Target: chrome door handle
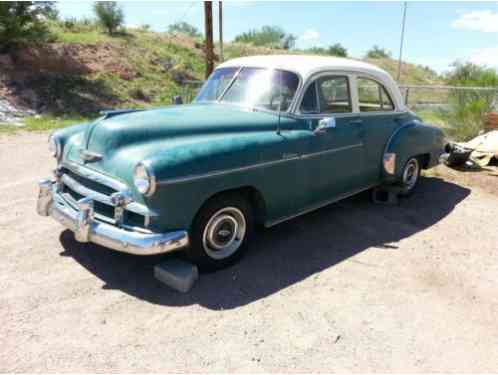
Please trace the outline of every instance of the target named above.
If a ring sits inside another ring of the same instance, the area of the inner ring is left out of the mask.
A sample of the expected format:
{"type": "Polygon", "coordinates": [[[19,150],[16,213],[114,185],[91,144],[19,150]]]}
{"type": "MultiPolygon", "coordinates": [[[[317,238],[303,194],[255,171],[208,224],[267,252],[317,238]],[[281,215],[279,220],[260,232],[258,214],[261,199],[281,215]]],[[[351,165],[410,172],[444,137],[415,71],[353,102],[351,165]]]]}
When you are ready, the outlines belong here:
{"type": "Polygon", "coordinates": [[[320,120],[317,127],[314,131],[315,134],[323,133],[326,129],[335,128],[336,128],[336,121],[334,117],[329,117],[331,118],[324,118],[320,120]]]}

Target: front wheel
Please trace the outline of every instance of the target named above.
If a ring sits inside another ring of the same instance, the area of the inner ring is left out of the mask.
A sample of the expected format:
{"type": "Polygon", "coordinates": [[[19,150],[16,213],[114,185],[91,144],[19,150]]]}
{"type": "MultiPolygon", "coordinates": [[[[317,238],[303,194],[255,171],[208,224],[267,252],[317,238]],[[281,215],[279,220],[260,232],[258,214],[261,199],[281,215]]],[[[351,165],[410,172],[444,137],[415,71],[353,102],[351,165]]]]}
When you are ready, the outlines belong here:
{"type": "Polygon", "coordinates": [[[402,196],[408,196],[413,194],[418,183],[421,171],[420,162],[418,158],[412,156],[406,163],[403,169],[401,179],[401,190],[399,194],[402,196]]]}
{"type": "Polygon", "coordinates": [[[207,202],[197,215],[194,221],[191,232],[191,245],[187,250],[187,255],[191,261],[198,265],[203,270],[215,270],[226,267],[241,257],[248,247],[248,242],[253,230],[253,215],[251,207],[243,197],[235,194],[227,194],[229,195],[216,197],[207,202]]]}

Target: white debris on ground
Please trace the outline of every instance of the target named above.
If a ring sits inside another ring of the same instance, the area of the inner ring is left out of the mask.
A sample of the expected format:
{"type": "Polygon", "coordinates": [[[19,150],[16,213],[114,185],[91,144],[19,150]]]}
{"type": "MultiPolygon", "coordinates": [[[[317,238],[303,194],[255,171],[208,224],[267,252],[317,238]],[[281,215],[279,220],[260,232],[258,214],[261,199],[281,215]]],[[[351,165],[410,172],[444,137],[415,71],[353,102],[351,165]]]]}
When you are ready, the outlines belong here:
{"type": "Polygon", "coordinates": [[[0,98],[0,126],[5,124],[10,125],[19,126],[23,126],[22,119],[28,116],[32,116],[36,114],[34,111],[17,108],[7,101],[7,100],[0,98]]]}
{"type": "Polygon", "coordinates": [[[457,144],[466,148],[474,150],[471,155],[470,158],[481,167],[488,165],[493,157],[498,159],[498,130],[494,130],[478,136],[471,140],[467,142],[457,144]]]}

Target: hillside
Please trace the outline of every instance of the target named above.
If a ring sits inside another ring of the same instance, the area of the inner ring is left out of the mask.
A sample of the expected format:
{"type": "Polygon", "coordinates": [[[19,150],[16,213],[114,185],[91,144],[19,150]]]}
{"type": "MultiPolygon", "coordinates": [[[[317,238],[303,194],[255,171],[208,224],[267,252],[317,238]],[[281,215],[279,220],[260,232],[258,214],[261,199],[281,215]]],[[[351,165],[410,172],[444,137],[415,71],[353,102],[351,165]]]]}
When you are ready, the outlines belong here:
{"type": "MultiPolygon", "coordinates": [[[[169,104],[174,95],[192,96],[187,81],[203,80],[204,73],[203,48],[200,42],[184,36],[175,36],[138,29],[130,29],[116,37],[112,37],[91,28],[85,30],[69,31],[58,25],[54,27],[54,42],[43,46],[24,48],[8,55],[0,55],[0,98],[5,98],[17,107],[33,110],[46,116],[60,117],[91,117],[104,108],[145,107],[169,104]]],[[[426,68],[411,64],[403,64],[403,83],[414,84],[438,84],[438,76],[426,68]]],[[[262,54],[290,53],[284,50],[256,47],[244,44],[228,43],[225,47],[225,58],[262,54]]],[[[369,59],[370,63],[377,65],[394,75],[397,67],[397,62],[389,59],[369,59]]],[[[27,119],[28,126],[34,122],[27,119]]],[[[53,126],[61,125],[58,120],[53,126]]],[[[303,53],[298,50],[291,53],[303,53]]]]}

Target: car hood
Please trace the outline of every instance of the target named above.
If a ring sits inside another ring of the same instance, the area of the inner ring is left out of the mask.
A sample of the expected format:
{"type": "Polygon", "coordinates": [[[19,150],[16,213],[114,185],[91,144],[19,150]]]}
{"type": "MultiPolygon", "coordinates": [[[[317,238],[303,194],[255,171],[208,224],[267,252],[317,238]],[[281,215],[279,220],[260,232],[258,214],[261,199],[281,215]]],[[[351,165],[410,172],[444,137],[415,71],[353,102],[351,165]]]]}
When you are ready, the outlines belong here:
{"type": "Polygon", "coordinates": [[[117,176],[130,184],[134,167],[139,162],[166,152],[185,155],[191,150],[223,144],[237,143],[232,140],[238,138],[251,138],[261,132],[275,131],[279,119],[275,114],[236,107],[235,105],[218,104],[199,104],[185,105],[133,112],[99,120],[87,125],[84,130],[73,137],[65,154],[66,160],[85,165],[88,168],[100,171],[111,176],[117,176]],[[100,156],[95,160],[84,162],[81,157],[82,150],[100,156]]]}
{"type": "Polygon", "coordinates": [[[165,141],[174,138],[212,134],[250,132],[275,129],[277,122],[276,115],[240,108],[232,105],[214,104],[192,104],[194,105],[175,106],[159,109],[140,111],[117,116],[95,122],[85,130],[84,147],[90,151],[103,154],[131,144],[144,143],[152,141],[165,141]]]}

